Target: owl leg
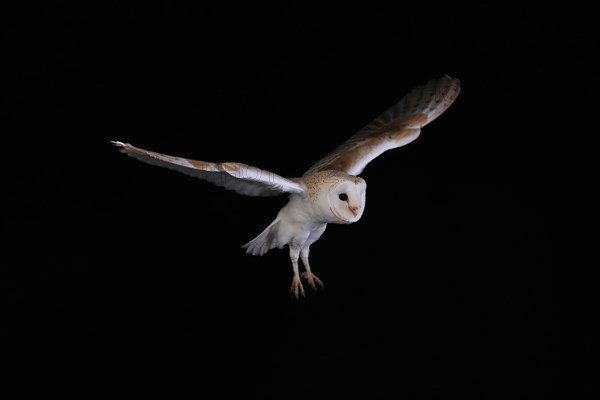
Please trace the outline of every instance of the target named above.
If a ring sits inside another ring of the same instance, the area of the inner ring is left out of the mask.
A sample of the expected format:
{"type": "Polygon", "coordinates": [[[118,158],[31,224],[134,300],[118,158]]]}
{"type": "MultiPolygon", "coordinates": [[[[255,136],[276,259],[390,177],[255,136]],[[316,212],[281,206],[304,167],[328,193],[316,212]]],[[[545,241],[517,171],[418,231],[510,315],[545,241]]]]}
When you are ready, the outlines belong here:
{"type": "Polygon", "coordinates": [[[306,279],[313,290],[317,290],[317,286],[324,287],[322,281],[315,275],[311,271],[308,259],[310,251],[308,247],[301,250],[300,256],[305,269],[305,272],[302,273],[301,276],[306,279]]]}
{"type": "Polygon", "coordinates": [[[298,246],[290,244],[289,247],[290,257],[292,264],[294,274],[292,284],[290,291],[293,296],[298,299],[299,295],[305,296],[305,292],[301,282],[299,271],[298,261],[300,250],[298,246]]]}

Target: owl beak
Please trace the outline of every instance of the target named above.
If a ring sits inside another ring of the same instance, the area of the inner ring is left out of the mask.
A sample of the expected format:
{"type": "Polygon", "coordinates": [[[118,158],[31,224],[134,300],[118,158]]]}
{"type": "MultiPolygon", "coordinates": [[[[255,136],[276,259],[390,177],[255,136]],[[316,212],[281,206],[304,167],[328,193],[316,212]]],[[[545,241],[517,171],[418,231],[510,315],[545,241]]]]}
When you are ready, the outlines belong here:
{"type": "Polygon", "coordinates": [[[356,217],[358,213],[359,209],[359,207],[356,207],[350,206],[348,207],[351,213],[356,217]]]}

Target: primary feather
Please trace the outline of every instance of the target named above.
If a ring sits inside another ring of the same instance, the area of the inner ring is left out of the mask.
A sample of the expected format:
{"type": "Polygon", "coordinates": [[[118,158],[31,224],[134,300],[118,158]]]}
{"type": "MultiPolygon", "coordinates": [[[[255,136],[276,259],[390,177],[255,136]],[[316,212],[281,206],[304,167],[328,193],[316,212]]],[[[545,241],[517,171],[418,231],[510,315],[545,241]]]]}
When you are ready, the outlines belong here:
{"type": "Polygon", "coordinates": [[[351,137],[327,156],[314,164],[304,175],[309,175],[316,172],[330,169],[343,171],[351,175],[359,175],[367,164],[385,151],[406,145],[414,140],[419,136],[421,128],[434,120],[452,104],[460,92],[460,83],[458,79],[446,76],[439,79],[430,81],[426,84],[414,89],[400,101],[351,137]]]}
{"type": "Polygon", "coordinates": [[[229,190],[232,190],[240,194],[251,196],[272,196],[284,193],[304,193],[304,189],[297,181],[285,178],[266,170],[236,162],[216,163],[177,157],[150,151],[135,147],[130,144],[117,141],[112,141],[114,145],[120,147],[122,152],[141,161],[154,165],[176,170],[185,174],[203,179],[229,190]]]}

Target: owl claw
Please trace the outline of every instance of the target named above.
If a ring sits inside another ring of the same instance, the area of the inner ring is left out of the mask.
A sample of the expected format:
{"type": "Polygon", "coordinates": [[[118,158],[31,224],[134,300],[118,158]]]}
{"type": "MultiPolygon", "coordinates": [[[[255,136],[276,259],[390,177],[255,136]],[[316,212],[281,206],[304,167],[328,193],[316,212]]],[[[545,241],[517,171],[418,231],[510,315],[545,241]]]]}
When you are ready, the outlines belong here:
{"type": "Polygon", "coordinates": [[[320,279],[315,275],[310,272],[306,271],[301,274],[301,276],[307,280],[312,289],[316,291],[317,289],[317,285],[320,287],[324,287],[324,285],[320,279]]]}
{"type": "Polygon", "coordinates": [[[290,293],[297,299],[298,299],[300,294],[303,297],[305,297],[305,292],[303,287],[299,276],[298,275],[294,275],[292,285],[290,291],[290,293]]]}

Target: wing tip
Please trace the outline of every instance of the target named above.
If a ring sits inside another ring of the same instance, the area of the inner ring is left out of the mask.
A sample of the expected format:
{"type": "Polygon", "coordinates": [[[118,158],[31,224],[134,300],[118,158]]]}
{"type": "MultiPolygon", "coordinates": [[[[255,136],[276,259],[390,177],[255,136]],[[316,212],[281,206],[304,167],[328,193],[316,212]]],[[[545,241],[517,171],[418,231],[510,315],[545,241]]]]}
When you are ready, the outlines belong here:
{"type": "Polygon", "coordinates": [[[452,80],[458,80],[459,78],[454,77],[449,74],[445,73],[443,74],[443,78],[444,78],[452,80]]]}
{"type": "Polygon", "coordinates": [[[447,74],[443,74],[440,79],[433,79],[429,82],[435,82],[433,81],[441,82],[445,82],[446,85],[453,86],[459,89],[460,91],[461,83],[461,82],[459,78],[451,76],[452,75],[447,74]]]}
{"type": "Polygon", "coordinates": [[[125,147],[125,143],[118,141],[111,141],[112,144],[118,147],[125,147]]]}
{"type": "Polygon", "coordinates": [[[458,86],[459,88],[461,83],[461,82],[459,78],[450,76],[449,74],[444,74],[442,77],[442,79],[448,80],[452,82],[458,86]]]}
{"type": "Polygon", "coordinates": [[[132,146],[128,143],[126,143],[118,141],[111,141],[111,143],[119,149],[119,152],[130,155],[129,153],[130,153],[132,146]]]}

